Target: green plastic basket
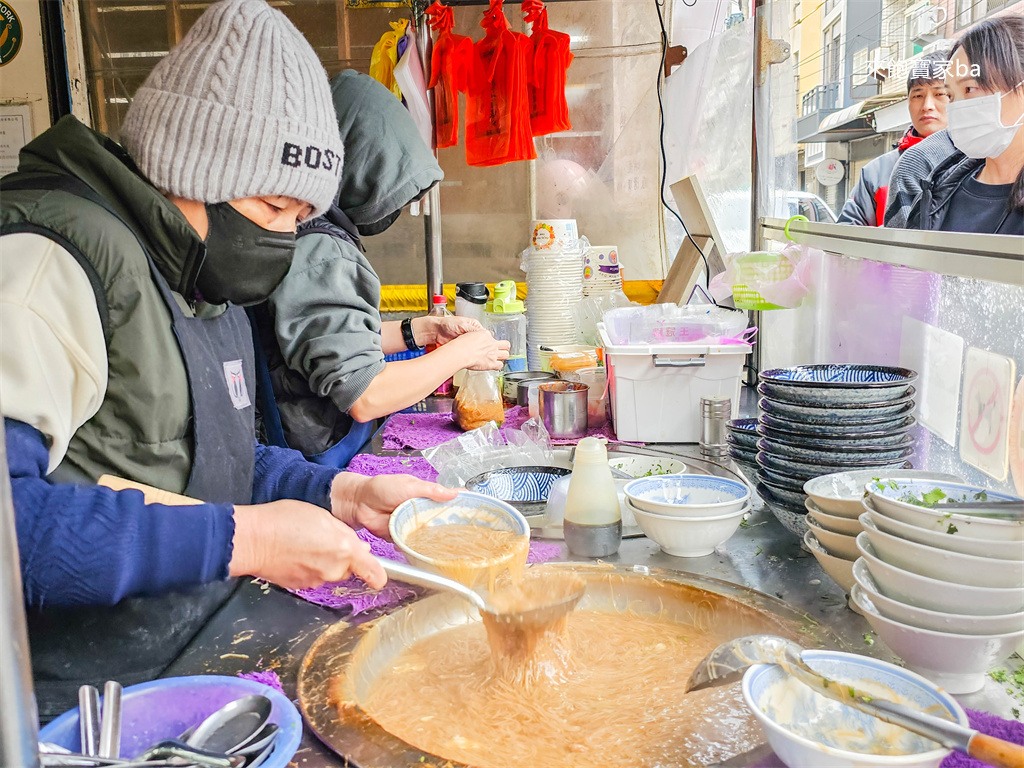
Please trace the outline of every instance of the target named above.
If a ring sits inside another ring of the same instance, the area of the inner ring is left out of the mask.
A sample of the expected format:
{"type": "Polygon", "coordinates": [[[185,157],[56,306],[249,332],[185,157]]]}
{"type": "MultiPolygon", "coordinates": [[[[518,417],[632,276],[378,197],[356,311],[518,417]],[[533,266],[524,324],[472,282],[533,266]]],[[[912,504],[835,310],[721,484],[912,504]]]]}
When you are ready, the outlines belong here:
{"type": "Polygon", "coordinates": [[[735,307],[746,310],[772,310],[785,308],[766,301],[758,291],[750,288],[749,283],[755,282],[762,285],[781,282],[791,276],[794,268],[792,263],[780,253],[762,252],[753,252],[736,258],[735,263],[737,282],[733,284],[733,297],[735,307]]]}

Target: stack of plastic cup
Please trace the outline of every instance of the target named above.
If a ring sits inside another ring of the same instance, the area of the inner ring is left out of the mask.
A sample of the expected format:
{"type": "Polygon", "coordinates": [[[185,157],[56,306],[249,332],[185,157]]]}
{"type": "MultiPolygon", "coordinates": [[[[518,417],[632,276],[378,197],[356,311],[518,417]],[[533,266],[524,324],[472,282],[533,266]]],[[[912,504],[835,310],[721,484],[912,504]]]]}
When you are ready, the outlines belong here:
{"type": "Polygon", "coordinates": [[[523,267],[527,274],[527,361],[529,370],[540,370],[539,350],[540,346],[553,346],[576,343],[579,335],[571,308],[582,299],[583,261],[590,243],[579,237],[575,220],[534,221],[530,247],[523,252],[523,267]]]}
{"type": "Polygon", "coordinates": [[[613,245],[605,246],[590,246],[584,258],[582,293],[583,297],[594,297],[622,290],[623,283],[618,258],[617,247],[613,245]]]}

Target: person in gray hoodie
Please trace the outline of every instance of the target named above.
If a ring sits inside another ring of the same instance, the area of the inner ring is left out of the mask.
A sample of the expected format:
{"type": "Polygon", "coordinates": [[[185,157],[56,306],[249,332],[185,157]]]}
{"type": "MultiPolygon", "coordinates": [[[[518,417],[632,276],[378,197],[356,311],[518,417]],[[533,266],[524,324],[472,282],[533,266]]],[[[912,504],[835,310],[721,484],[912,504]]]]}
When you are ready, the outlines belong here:
{"type": "Polygon", "coordinates": [[[343,467],[372,434],[372,421],[417,403],[461,369],[499,370],[508,356],[509,342],[496,340],[475,319],[426,316],[398,322],[380,321],[380,280],[364,253],[362,238],[385,232],[409,203],[421,199],[444,175],[405,107],[390,91],[369,76],[348,69],[332,80],[331,89],[344,149],[344,162],[336,203],[325,215],[305,223],[299,228],[295,258],[286,276],[267,301],[251,313],[265,372],[258,396],[267,441],[297,449],[314,462],[343,467]],[[421,348],[435,344],[438,349],[411,360],[385,363],[384,355],[421,348]]]}

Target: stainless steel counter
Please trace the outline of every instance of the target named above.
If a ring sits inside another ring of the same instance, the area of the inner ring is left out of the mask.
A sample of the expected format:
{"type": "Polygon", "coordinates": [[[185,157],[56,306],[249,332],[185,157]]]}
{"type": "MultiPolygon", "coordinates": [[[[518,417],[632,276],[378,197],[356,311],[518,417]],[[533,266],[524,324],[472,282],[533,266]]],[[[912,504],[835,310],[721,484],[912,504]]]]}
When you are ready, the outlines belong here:
{"type": "MultiPolygon", "coordinates": [[[[866,620],[849,609],[842,590],[824,573],[812,556],[801,549],[798,542],[756,499],[754,511],[747,523],[712,555],[700,558],[679,558],[663,554],[655,543],[645,538],[625,539],[618,554],[608,561],[691,572],[741,584],[775,596],[832,628],[844,644],[843,650],[894,660],[893,656],[871,632],[866,620]]],[[[326,626],[346,618],[345,613],[311,605],[277,588],[245,583],[168,671],[166,675],[233,674],[271,668],[280,673],[286,692],[294,697],[297,669],[308,647],[326,626]]],[[[1014,702],[998,683],[988,679],[982,692],[959,698],[963,705],[1008,717],[1014,702]]],[[[307,733],[293,762],[300,767],[318,768],[346,764],[307,733]]],[[[658,445],[658,450],[685,458],[701,458],[695,445],[658,445]]],[[[382,453],[379,436],[370,444],[375,453],[382,453]]],[[[570,559],[563,544],[562,560],[570,559]]]]}

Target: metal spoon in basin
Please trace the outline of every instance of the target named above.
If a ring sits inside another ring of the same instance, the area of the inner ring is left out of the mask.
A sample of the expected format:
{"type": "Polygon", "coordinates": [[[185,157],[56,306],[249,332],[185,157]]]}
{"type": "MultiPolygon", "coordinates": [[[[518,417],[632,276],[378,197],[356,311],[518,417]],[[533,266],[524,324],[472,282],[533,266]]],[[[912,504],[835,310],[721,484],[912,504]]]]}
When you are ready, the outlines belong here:
{"type": "Polygon", "coordinates": [[[270,716],[273,704],[267,697],[260,695],[249,695],[228,703],[206,718],[184,742],[190,746],[211,752],[226,754],[247,743],[263,728],[270,716]]]}
{"type": "Polygon", "coordinates": [[[935,741],[947,748],[954,749],[991,765],[1003,768],[1024,768],[1024,747],[983,734],[954,722],[920,712],[890,701],[871,696],[846,683],[838,685],[813,671],[802,658],[803,648],[785,638],[769,635],[753,635],[732,640],[717,647],[696,666],[689,680],[688,692],[732,683],[740,679],[747,668],[756,664],[775,664],[818,693],[884,721],[935,741]]]}
{"type": "Polygon", "coordinates": [[[482,613],[490,614],[496,621],[504,623],[527,624],[538,624],[552,622],[571,612],[582,597],[585,590],[585,583],[581,578],[566,595],[560,595],[551,602],[536,606],[524,611],[502,611],[488,603],[480,594],[458,582],[402,563],[380,558],[379,561],[390,578],[406,583],[456,593],[472,603],[482,613]]]}

